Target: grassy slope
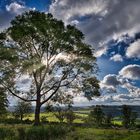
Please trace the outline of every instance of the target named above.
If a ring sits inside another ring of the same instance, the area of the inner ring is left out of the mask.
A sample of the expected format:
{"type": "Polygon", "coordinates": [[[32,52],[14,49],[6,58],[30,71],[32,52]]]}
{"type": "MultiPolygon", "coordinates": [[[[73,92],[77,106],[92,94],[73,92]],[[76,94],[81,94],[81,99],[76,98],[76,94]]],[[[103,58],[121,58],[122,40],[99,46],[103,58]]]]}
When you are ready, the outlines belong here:
{"type": "MultiPolygon", "coordinates": [[[[123,129],[118,130],[116,129],[100,129],[89,127],[72,127],[71,131],[67,132],[63,139],[61,136],[61,139],[60,138],[57,140],[136,140],[140,140],[140,131],[135,131],[123,129]]],[[[17,131],[19,128],[23,128],[25,130],[33,127],[30,125],[0,125],[0,130],[1,128],[5,129],[9,129],[15,132],[17,137],[18,135],[18,131],[17,131]]],[[[12,140],[16,140],[15,137],[13,137],[10,139],[10,137],[7,139],[1,139],[0,137],[0,140],[12,140]]],[[[55,124],[58,126],[59,126],[59,124],[55,124]]],[[[64,127],[68,127],[70,126],[66,126],[64,127]]],[[[45,139],[41,139],[39,140],[43,140],[45,139]]],[[[51,140],[55,140],[57,139],[53,139],[51,140]]],[[[47,124],[46,126],[43,127],[47,127],[47,124]]],[[[1,135],[1,131],[0,133],[1,135]]]]}
{"type": "Polygon", "coordinates": [[[75,140],[73,139],[77,140],[75,139],[78,138],[78,140],[140,140],[140,132],[131,131],[125,130],[119,130],[107,129],[103,129],[87,128],[76,128],[76,130],[70,134],[68,136],[68,140],[75,140]]]}

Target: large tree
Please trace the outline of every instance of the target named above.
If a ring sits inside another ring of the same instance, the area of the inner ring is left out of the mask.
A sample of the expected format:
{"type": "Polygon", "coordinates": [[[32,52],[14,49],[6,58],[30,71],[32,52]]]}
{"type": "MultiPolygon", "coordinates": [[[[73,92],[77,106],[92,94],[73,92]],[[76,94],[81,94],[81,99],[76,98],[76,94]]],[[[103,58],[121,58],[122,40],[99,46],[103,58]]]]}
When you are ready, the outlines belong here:
{"type": "Polygon", "coordinates": [[[3,88],[1,86],[0,89],[0,120],[2,116],[3,118],[3,114],[4,116],[7,111],[6,109],[8,106],[8,102],[7,97],[3,88]]]}
{"type": "Polygon", "coordinates": [[[40,122],[40,109],[42,105],[50,100],[59,98],[64,99],[69,93],[74,94],[84,93],[87,98],[91,100],[94,95],[99,95],[99,87],[98,80],[94,77],[97,70],[96,59],[93,54],[93,47],[89,45],[84,42],[84,37],[83,33],[73,26],[69,25],[65,26],[63,22],[56,19],[50,14],[43,13],[36,11],[30,11],[16,17],[11,23],[11,27],[4,31],[0,36],[2,44],[0,48],[1,57],[0,60],[1,67],[0,70],[0,83],[8,92],[24,101],[36,103],[35,116],[35,123],[37,126],[40,122]]]}

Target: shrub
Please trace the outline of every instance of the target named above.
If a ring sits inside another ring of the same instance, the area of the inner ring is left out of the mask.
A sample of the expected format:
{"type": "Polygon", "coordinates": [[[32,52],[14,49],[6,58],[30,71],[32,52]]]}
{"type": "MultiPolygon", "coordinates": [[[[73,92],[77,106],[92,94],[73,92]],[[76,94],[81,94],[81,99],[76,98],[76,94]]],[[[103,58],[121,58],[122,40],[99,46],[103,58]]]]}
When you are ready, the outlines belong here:
{"type": "Polygon", "coordinates": [[[104,122],[104,119],[105,115],[101,107],[102,106],[97,105],[92,109],[94,110],[90,111],[90,115],[89,113],[88,120],[86,120],[90,122],[88,123],[95,123],[95,125],[100,126],[102,126],[104,122]]]}
{"type": "Polygon", "coordinates": [[[57,126],[55,125],[51,125],[53,126],[47,126],[33,127],[29,128],[26,133],[26,140],[46,140],[50,139],[48,140],[53,140],[57,138],[59,138],[65,136],[66,133],[68,129],[65,128],[67,127],[57,125],[57,126]]]}
{"type": "Polygon", "coordinates": [[[70,124],[74,123],[73,122],[76,118],[76,116],[72,110],[68,110],[66,113],[66,118],[68,123],[70,124]]]}
{"type": "Polygon", "coordinates": [[[62,123],[64,121],[65,117],[65,112],[63,111],[57,111],[59,112],[55,113],[55,117],[62,123]]]}
{"type": "Polygon", "coordinates": [[[43,140],[48,139],[49,135],[48,129],[47,129],[43,127],[31,127],[31,128],[27,130],[26,135],[26,140],[43,140]]]}
{"type": "Polygon", "coordinates": [[[18,139],[21,140],[25,140],[26,132],[25,134],[25,129],[21,127],[17,129],[18,133],[18,139]]]}
{"type": "Polygon", "coordinates": [[[34,122],[28,119],[26,119],[21,123],[28,124],[32,124],[34,122]]]}
{"type": "Polygon", "coordinates": [[[47,123],[48,122],[47,117],[48,116],[41,116],[41,122],[43,123],[47,123]]]}
{"type": "Polygon", "coordinates": [[[2,121],[5,123],[8,124],[18,124],[22,122],[18,119],[9,118],[2,121]]]}
{"type": "Polygon", "coordinates": [[[0,128],[0,139],[3,140],[5,139],[9,140],[15,137],[15,134],[13,130],[6,128],[0,128]]]}

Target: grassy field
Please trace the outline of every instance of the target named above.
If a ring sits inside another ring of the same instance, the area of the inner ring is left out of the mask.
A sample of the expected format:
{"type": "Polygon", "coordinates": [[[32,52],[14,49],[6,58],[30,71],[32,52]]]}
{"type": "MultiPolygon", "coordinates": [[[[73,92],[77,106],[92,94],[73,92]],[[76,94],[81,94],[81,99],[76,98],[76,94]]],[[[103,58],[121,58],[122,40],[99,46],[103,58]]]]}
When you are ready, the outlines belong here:
{"type": "MultiPolygon", "coordinates": [[[[90,111],[80,110],[82,111],[75,111],[76,119],[75,118],[74,123],[84,123],[84,120],[87,118],[90,111]]],[[[48,112],[50,113],[41,113],[40,117],[45,116],[46,116],[47,120],[47,121],[52,122],[59,122],[59,121],[54,114],[55,113],[48,112]]],[[[116,118],[113,118],[112,124],[122,126],[122,120],[118,117],[114,117],[116,118]]],[[[24,120],[27,119],[32,120],[33,122],[34,118],[34,113],[32,113],[30,114],[24,118],[24,120]]],[[[140,119],[137,119],[137,122],[135,123],[140,124],[140,119]]],[[[63,121],[66,122],[66,120],[63,121]]]]}
{"type": "MultiPolygon", "coordinates": [[[[59,121],[54,114],[55,113],[50,112],[48,113],[42,113],[40,114],[40,118],[45,116],[47,119],[47,121],[52,122],[59,122],[59,121]]],[[[76,119],[75,118],[74,123],[84,123],[84,119],[88,117],[88,114],[84,114],[76,112],[75,111],[76,119]]],[[[23,119],[26,120],[24,119],[34,120],[34,113],[32,113],[30,114],[23,119]]],[[[66,121],[65,119],[64,122],[66,121]]]]}
{"type": "Polygon", "coordinates": [[[30,125],[0,125],[0,140],[140,140],[140,131],[134,130],[118,129],[105,129],[97,128],[82,126],[81,127],[77,126],[71,126],[64,124],[64,125],[57,123],[59,124],[51,125],[52,124],[45,125],[41,127],[34,127],[30,125]],[[50,133],[52,134],[54,135],[50,135],[50,133]]]}
{"type": "MultiPolygon", "coordinates": [[[[76,118],[74,121],[73,125],[71,125],[67,124],[65,119],[64,123],[59,123],[59,120],[55,117],[54,113],[41,113],[41,117],[45,117],[47,118],[47,122],[40,127],[35,127],[34,128],[32,124],[19,124],[13,123],[13,125],[7,124],[0,124],[0,140],[140,140],[140,129],[137,128],[133,130],[128,130],[121,127],[103,128],[97,127],[93,125],[86,125],[84,120],[88,117],[89,111],[75,111],[76,118]]],[[[113,124],[117,124],[117,126],[122,126],[122,122],[120,118],[116,117],[112,122],[113,124]]],[[[34,120],[34,114],[32,113],[27,116],[23,119],[26,120],[28,119],[32,121],[34,120]]],[[[138,120],[136,124],[140,124],[140,120],[138,120]]],[[[13,116],[8,116],[11,117],[13,116]]]]}
{"type": "Polygon", "coordinates": [[[133,131],[123,130],[124,129],[120,130],[107,129],[103,129],[87,128],[83,128],[79,127],[81,128],[76,128],[76,130],[68,135],[68,140],[75,140],[73,139],[77,140],[75,139],[82,140],[139,140],[140,138],[140,132],[133,131]]]}

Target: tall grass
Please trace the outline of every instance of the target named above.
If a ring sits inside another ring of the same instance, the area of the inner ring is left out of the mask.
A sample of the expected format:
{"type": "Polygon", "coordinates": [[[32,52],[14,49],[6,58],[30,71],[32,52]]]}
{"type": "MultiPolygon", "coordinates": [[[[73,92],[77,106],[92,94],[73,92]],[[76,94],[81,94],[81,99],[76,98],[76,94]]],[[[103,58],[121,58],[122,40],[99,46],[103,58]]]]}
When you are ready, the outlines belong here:
{"type": "Polygon", "coordinates": [[[140,133],[139,129],[133,130],[129,130],[121,128],[119,129],[99,129],[93,127],[83,126],[70,126],[66,124],[47,124],[49,125],[40,126],[36,126],[36,127],[29,125],[14,125],[0,126],[0,140],[140,140],[140,133]]]}
{"type": "Polygon", "coordinates": [[[4,127],[0,128],[0,140],[52,140],[63,139],[68,131],[69,131],[69,127],[57,125],[49,125],[45,126],[35,126],[37,127],[33,126],[27,127],[22,126],[18,127],[17,125],[17,127],[13,127],[13,130],[10,126],[9,128],[4,127]]]}
{"type": "Polygon", "coordinates": [[[7,128],[0,128],[0,140],[13,140],[15,136],[15,134],[14,130],[7,128]]]}

